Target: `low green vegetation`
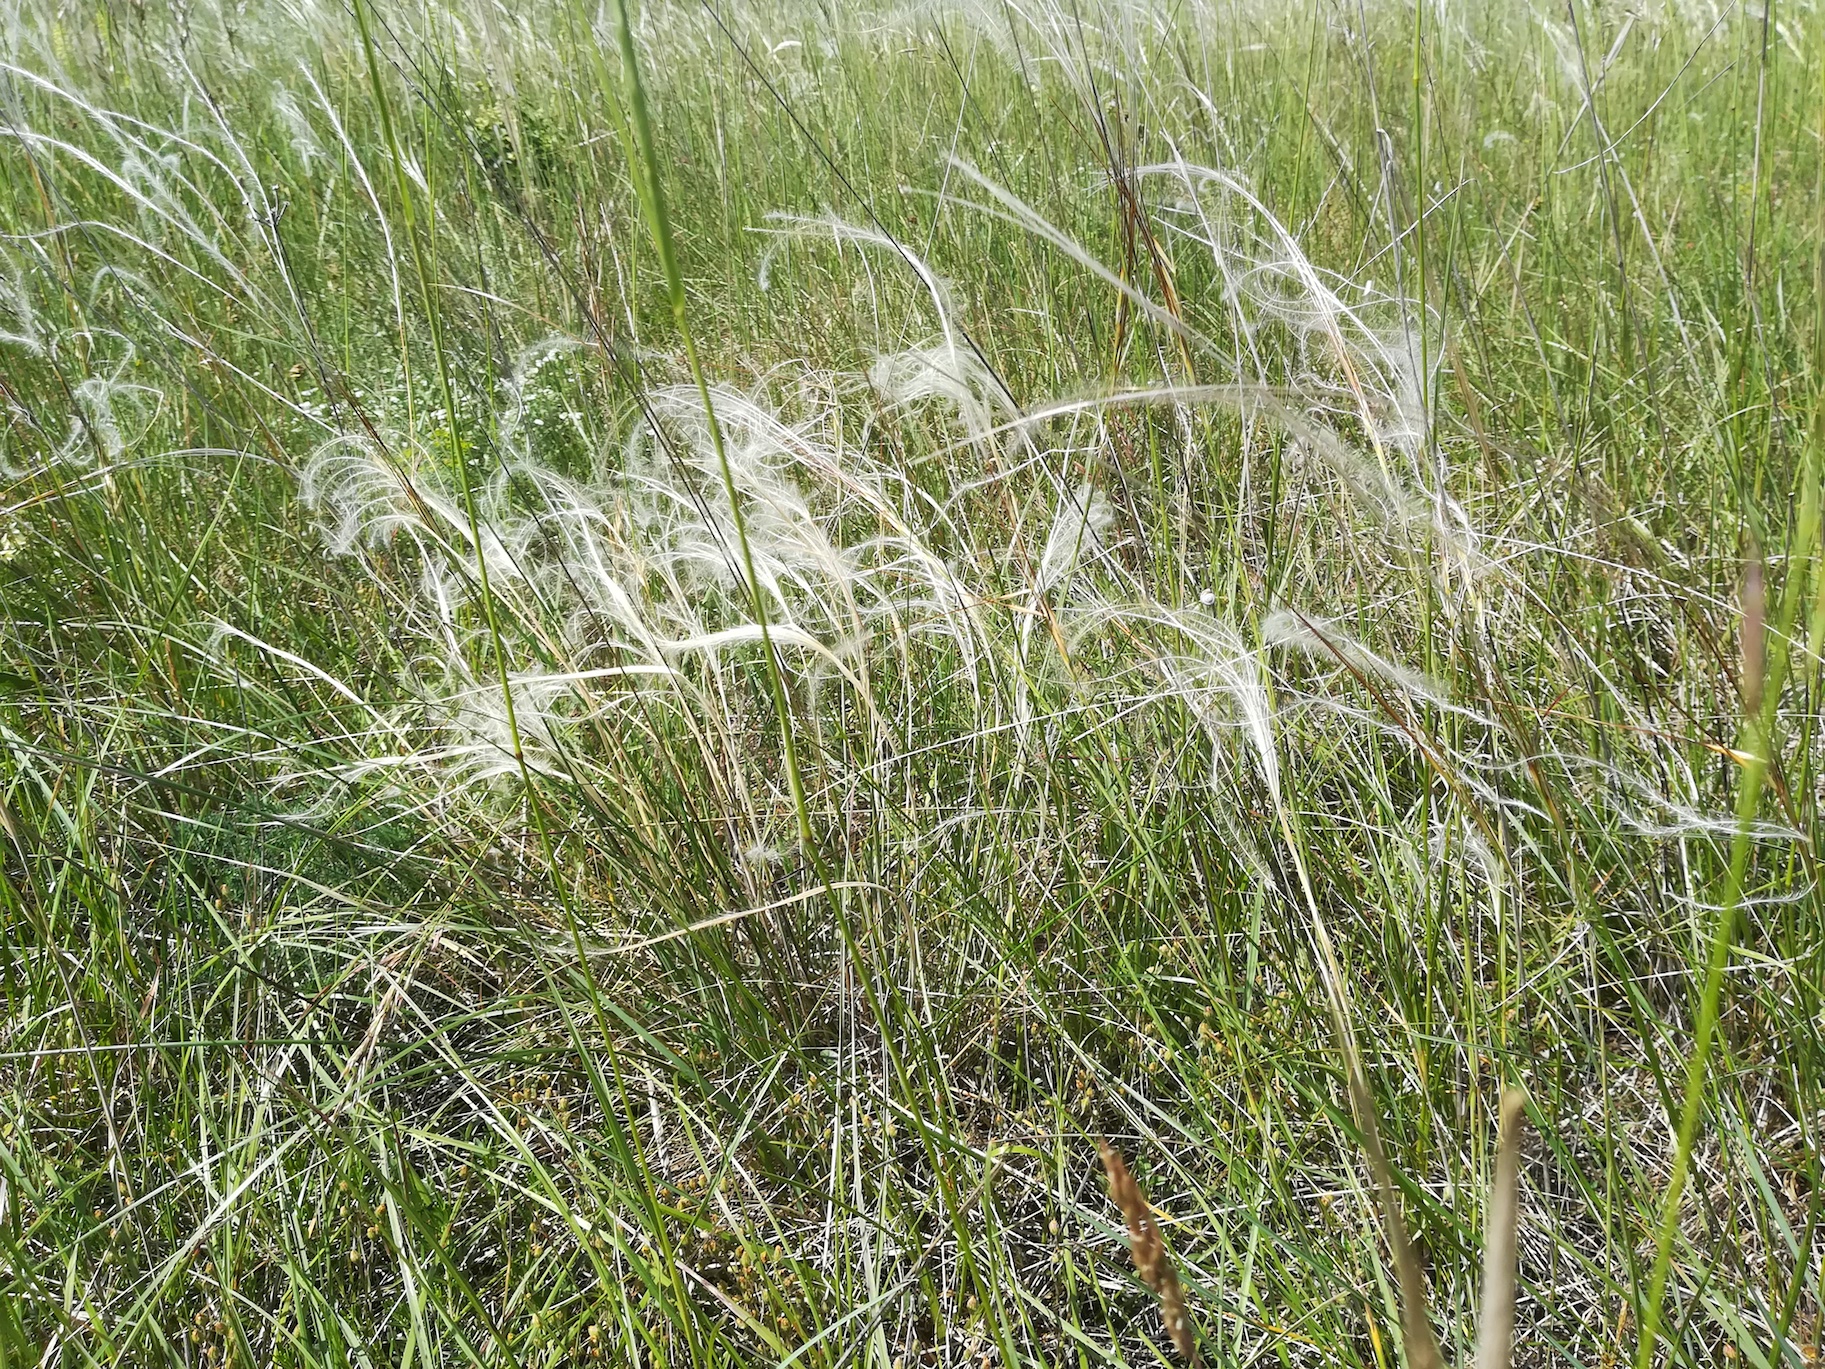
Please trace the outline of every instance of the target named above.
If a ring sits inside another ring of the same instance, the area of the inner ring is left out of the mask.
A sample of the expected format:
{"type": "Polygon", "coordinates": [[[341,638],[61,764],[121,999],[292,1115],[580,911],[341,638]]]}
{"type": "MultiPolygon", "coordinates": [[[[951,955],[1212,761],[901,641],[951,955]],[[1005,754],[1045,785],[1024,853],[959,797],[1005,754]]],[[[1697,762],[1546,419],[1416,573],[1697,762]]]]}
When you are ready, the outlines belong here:
{"type": "Polygon", "coordinates": [[[787,5],[777,1],[22,3],[0,8],[0,986],[0,1365],[1084,1365],[1179,1362],[1149,1284],[1174,1289],[1206,1365],[1417,1365],[1372,1156],[1385,1151],[1447,1363],[1469,1365],[1502,1090],[1524,1088],[1515,1363],[1813,1366],[1820,1356],[1825,901],[1820,898],[1825,17],[1815,5],[1186,3],[787,5]],[[1156,1210],[1143,1283],[1098,1158],[1105,1138],[1156,1210]]]}

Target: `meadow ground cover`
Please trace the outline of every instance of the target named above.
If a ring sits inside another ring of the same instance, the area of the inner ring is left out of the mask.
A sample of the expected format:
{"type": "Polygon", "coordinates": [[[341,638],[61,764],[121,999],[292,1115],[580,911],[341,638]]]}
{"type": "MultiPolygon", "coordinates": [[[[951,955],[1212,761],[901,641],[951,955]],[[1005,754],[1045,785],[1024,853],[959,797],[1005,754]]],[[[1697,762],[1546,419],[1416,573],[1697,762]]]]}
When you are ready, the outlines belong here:
{"type": "Polygon", "coordinates": [[[0,8],[0,1364],[977,1365],[1203,1363],[1394,1366],[1505,1362],[1474,1342],[1486,1229],[1504,1247],[1497,1169],[1517,1171],[1516,1364],[1816,1365],[1824,1319],[1825,905],[1820,893],[1825,15],[1808,3],[1009,0],[823,6],[755,0],[7,4],[0,8]],[[1526,1091],[1519,1165],[1498,1164],[1504,1089],[1526,1091]]]}

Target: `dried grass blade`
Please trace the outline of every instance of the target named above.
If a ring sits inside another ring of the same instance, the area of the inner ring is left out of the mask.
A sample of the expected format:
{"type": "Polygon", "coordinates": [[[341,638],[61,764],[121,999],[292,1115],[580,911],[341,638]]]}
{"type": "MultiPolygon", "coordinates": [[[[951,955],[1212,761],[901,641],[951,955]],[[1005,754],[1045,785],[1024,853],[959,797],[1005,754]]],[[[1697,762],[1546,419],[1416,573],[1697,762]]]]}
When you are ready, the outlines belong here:
{"type": "Polygon", "coordinates": [[[1401,1292],[1401,1337],[1409,1369],[1444,1369],[1444,1361],[1431,1321],[1424,1271],[1411,1242],[1400,1208],[1399,1189],[1380,1137],[1372,1099],[1351,1037],[1346,1047],[1346,1066],[1350,1093],[1378,1197],[1385,1233],[1396,1269],[1401,1292]]]}
{"type": "Polygon", "coordinates": [[[1512,1358],[1518,1219],[1518,1174],[1522,1132],[1525,1124],[1525,1094],[1517,1088],[1504,1092],[1501,1107],[1499,1141],[1485,1231],[1485,1271],[1475,1369],[1510,1369],[1512,1358]]]}
{"type": "MultiPolygon", "coordinates": [[[[1352,1112],[1360,1133],[1401,1292],[1401,1339],[1409,1369],[1444,1369],[1443,1357],[1431,1322],[1424,1270],[1411,1244],[1401,1211],[1398,1186],[1380,1136],[1376,1111],[1359,1053],[1342,970],[1327,927],[1318,907],[1301,859],[1299,869],[1312,916],[1312,928],[1328,1005],[1342,1054],[1352,1112]]],[[[1282,826],[1296,861],[1300,859],[1283,809],[1282,826]]]]}

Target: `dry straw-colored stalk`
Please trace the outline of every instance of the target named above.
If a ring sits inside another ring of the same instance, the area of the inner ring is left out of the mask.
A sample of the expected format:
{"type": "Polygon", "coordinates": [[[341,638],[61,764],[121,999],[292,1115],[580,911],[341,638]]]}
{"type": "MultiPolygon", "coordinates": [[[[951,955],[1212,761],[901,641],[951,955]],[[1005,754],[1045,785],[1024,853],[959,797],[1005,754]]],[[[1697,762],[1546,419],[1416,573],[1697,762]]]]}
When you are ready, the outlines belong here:
{"type": "Polygon", "coordinates": [[[1198,1363],[1198,1349],[1184,1301],[1183,1292],[1151,1208],[1119,1152],[1105,1140],[1098,1139],[1098,1150],[1108,1177],[1110,1197],[1123,1214],[1127,1227],[1132,1258],[1139,1276],[1159,1300],[1168,1336],[1181,1356],[1194,1369],[1198,1363]]]}
{"type": "Polygon", "coordinates": [[[1499,1140],[1485,1227],[1485,1271],[1475,1369],[1508,1369],[1512,1361],[1513,1319],[1518,1220],[1518,1174],[1522,1131],[1525,1121],[1525,1095],[1519,1088],[1505,1090],[1501,1105],[1499,1140]]]}
{"type": "MultiPolygon", "coordinates": [[[[1497,1152],[1484,1233],[1484,1277],[1474,1369],[1511,1369],[1518,1220],[1518,1178],[1525,1095],[1521,1089],[1505,1089],[1501,1101],[1497,1152]]],[[[1363,1129],[1366,1151],[1381,1199],[1381,1213],[1402,1293],[1402,1341],[1407,1363],[1414,1369],[1443,1369],[1444,1359],[1433,1329],[1423,1270],[1400,1214],[1397,1185],[1374,1123],[1367,1087],[1359,1072],[1353,1072],[1350,1082],[1357,1109],[1370,1120],[1363,1129]]]]}

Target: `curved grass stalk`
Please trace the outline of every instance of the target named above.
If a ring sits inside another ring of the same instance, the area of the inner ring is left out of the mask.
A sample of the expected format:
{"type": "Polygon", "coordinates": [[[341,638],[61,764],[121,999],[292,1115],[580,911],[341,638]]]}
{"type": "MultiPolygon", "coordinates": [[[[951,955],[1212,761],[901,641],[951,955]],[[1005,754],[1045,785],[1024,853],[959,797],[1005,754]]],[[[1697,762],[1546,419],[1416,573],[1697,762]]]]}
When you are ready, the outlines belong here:
{"type": "MultiPolygon", "coordinates": [[[[355,11],[383,133],[391,156],[405,229],[424,300],[441,391],[450,428],[462,502],[475,557],[479,595],[495,660],[509,742],[547,868],[578,957],[579,970],[608,1059],[622,1112],[630,1125],[613,1125],[614,1141],[624,1163],[643,1177],[648,1171],[612,1028],[589,960],[584,951],[580,924],[557,859],[555,844],[526,760],[513,692],[511,675],[488,568],[474,487],[463,442],[461,421],[442,338],[441,317],[412,207],[413,203],[367,19],[366,0],[357,0],[355,11]]],[[[646,1187],[647,1215],[670,1280],[676,1285],[680,1278],[677,1255],[656,1210],[649,1181],[646,1187]]],[[[693,1363],[701,1362],[702,1352],[694,1319],[680,1306],[673,1313],[693,1363]]],[[[567,1010],[564,1015],[574,1039],[576,1030],[567,1010]]],[[[614,1114],[604,1106],[605,1118],[614,1114]]]]}
{"type": "Polygon", "coordinates": [[[1758,813],[1778,742],[1779,704],[1788,673],[1793,629],[1807,588],[1808,574],[1819,576],[1817,561],[1821,504],[1821,465],[1825,463],[1825,446],[1815,420],[1801,500],[1776,622],[1767,625],[1761,567],[1752,562],[1745,586],[1742,624],[1744,717],[1736,750],[1742,759],[1730,860],[1712,934],[1686,1075],[1674,1157],[1657,1232],[1656,1255],[1641,1315],[1635,1369],[1651,1369],[1678,1228],[1679,1214],[1702,1113],[1710,1059],[1720,1015],[1723,984],[1745,895],[1749,859],[1757,834],[1758,813]]]}

